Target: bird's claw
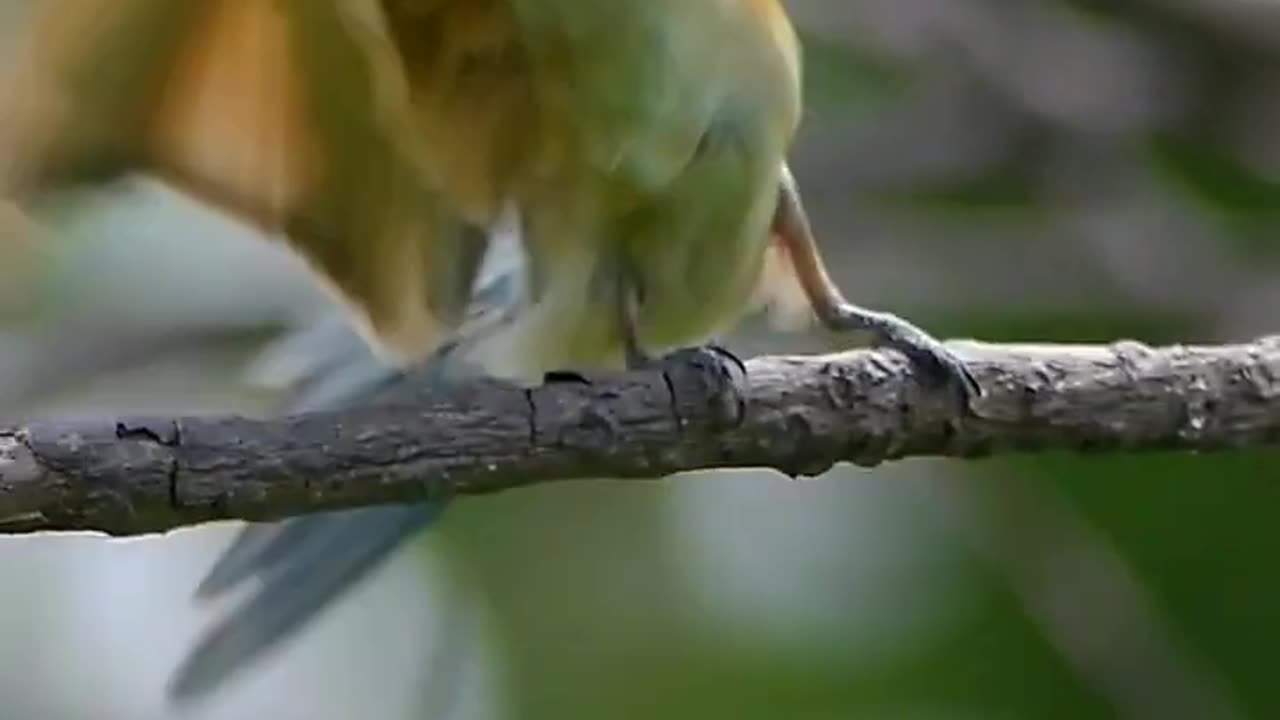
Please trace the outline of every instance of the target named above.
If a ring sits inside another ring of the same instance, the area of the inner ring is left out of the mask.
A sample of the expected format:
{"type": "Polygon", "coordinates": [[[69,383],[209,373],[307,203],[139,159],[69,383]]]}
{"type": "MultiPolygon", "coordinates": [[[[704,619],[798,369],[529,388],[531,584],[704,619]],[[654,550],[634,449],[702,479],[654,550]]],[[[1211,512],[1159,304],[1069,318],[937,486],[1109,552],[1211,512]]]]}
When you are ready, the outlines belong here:
{"type": "Polygon", "coordinates": [[[949,387],[961,405],[967,408],[971,402],[982,395],[981,388],[967,366],[940,342],[928,335],[905,334],[884,337],[876,344],[901,351],[924,376],[926,383],[934,387],[949,387]]]}
{"type": "Polygon", "coordinates": [[[697,368],[696,376],[703,385],[708,378],[714,378],[712,388],[705,388],[720,406],[722,417],[727,416],[729,425],[737,425],[745,415],[747,374],[746,365],[736,354],[717,344],[708,344],[700,346],[681,348],[657,358],[650,358],[643,361],[639,369],[661,369],[672,384],[672,392],[678,395],[685,392],[675,378],[690,378],[689,368],[697,368]]]}
{"type": "Polygon", "coordinates": [[[894,316],[887,316],[888,320],[875,330],[875,345],[896,350],[904,354],[916,370],[920,372],[926,384],[932,387],[944,387],[949,390],[961,408],[969,409],[972,402],[982,396],[981,387],[966,364],[942,343],[921,329],[906,321],[894,316]]]}
{"type": "Polygon", "coordinates": [[[548,384],[567,384],[592,385],[591,379],[581,371],[569,369],[556,369],[544,373],[543,383],[548,384]]]}
{"type": "Polygon", "coordinates": [[[961,359],[930,334],[906,320],[893,314],[869,310],[852,305],[836,307],[826,324],[834,330],[863,330],[872,332],[874,346],[894,349],[904,354],[912,365],[922,376],[925,384],[932,387],[948,388],[961,409],[969,410],[973,401],[983,396],[982,389],[971,371],[961,359]]]}

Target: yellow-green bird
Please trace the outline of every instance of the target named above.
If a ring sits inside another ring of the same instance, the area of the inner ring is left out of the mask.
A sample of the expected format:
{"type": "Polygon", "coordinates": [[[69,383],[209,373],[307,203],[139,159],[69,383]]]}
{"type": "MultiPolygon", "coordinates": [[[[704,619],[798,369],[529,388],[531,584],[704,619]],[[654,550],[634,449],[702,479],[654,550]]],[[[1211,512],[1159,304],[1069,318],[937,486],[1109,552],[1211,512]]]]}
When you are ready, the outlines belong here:
{"type": "MultiPolygon", "coordinates": [[[[828,328],[871,331],[879,343],[901,350],[926,374],[968,400],[979,392],[970,373],[941,344],[906,320],[846,303],[824,269],[785,159],[801,114],[801,61],[796,35],[778,0],[39,0],[0,110],[0,194],[22,207],[60,189],[110,181],[132,172],[148,172],[289,244],[346,305],[363,336],[390,366],[404,368],[457,357],[491,375],[535,383],[549,370],[642,364],[668,350],[707,343],[753,307],[799,300],[828,328]],[[486,280],[481,264],[497,252],[504,227],[520,259],[486,280]]],[[[252,575],[263,579],[262,590],[211,630],[176,675],[170,691],[180,699],[205,694],[294,631],[439,513],[441,505],[367,508],[249,527],[216,565],[199,593],[213,595],[252,575]]]]}

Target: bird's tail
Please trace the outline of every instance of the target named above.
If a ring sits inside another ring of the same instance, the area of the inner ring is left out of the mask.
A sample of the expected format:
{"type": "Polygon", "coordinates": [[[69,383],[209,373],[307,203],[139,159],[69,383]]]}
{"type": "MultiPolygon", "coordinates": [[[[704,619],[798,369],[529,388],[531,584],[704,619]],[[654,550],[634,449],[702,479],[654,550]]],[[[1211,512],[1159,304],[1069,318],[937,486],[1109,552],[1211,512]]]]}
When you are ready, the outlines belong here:
{"type": "MultiPolygon", "coordinates": [[[[237,673],[292,636],[351,587],[364,579],[409,538],[437,521],[447,504],[444,500],[427,504],[380,506],[303,516],[277,523],[250,524],[243,529],[197,588],[196,597],[204,600],[225,594],[253,577],[261,584],[260,590],[206,633],[172,678],[168,690],[173,701],[186,702],[208,695],[237,673]]],[[[302,412],[391,398],[402,399],[405,382],[417,387],[473,373],[460,365],[467,344],[501,328],[517,308],[524,269],[522,249],[516,238],[494,234],[474,289],[469,316],[456,341],[440,350],[422,369],[409,375],[382,363],[345,322],[324,322],[286,341],[263,371],[299,390],[286,410],[302,412]]]]}
{"type": "MultiPolygon", "coordinates": [[[[263,589],[207,633],[178,670],[169,687],[170,696],[179,703],[209,694],[234,674],[295,633],[343,593],[378,567],[405,539],[430,525],[446,506],[441,502],[423,505],[374,507],[294,519],[274,527],[252,526],[235,543],[227,556],[238,558],[239,579],[257,575],[263,580],[263,589]]],[[[205,591],[216,578],[212,573],[201,587],[205,591]]]]}

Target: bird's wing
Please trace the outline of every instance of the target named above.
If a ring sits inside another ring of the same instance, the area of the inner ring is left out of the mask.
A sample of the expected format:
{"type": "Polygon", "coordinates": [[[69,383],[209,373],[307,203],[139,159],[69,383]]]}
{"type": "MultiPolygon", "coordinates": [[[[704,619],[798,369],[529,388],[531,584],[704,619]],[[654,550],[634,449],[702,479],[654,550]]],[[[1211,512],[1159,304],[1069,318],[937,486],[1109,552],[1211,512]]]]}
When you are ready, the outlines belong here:
{"type": "Polygon", "coordinates": [[[197,197],[286,240],[356,312],[377,345],[402,360],[419,360],[435,348],[462,314],[483,247],[441,203],[427,180],[422,152],[409,125],[408,89],[375,0],[39,0],[0,91],[0,196],[26,204],[59,189],[109,180],[131,172],[152,172],[197,197]]]}

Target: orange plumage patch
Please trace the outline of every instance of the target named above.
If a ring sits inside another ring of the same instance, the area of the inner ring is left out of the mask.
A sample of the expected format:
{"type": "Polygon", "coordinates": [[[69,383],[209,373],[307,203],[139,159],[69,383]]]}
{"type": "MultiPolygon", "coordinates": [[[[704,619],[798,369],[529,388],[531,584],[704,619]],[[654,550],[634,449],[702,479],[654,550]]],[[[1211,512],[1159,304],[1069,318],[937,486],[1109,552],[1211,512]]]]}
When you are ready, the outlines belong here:
{"type": "Polygon", "coordinates": [[[200,192],[275,231],[321,173],[321,154],[315,151],[306,123],[304,90],[296,74],[288,22],[270,0],[224,0],[209,4],[208,14],[182,49],[155,115],[151,129],[151,150],[162,172],[174,174],[180,183],[197,185],[200,192]]]}
{"type": "Polygon", "coordinates": [[[763,308],[768,314],[770,325],[779,330],[798,330],[807,326],[813,321],[813,313],[808,299],[796,273],[796,269],[786,245],[774,234],[767,245],[759,279],[753,298],[753,306],[763,308]]]}

